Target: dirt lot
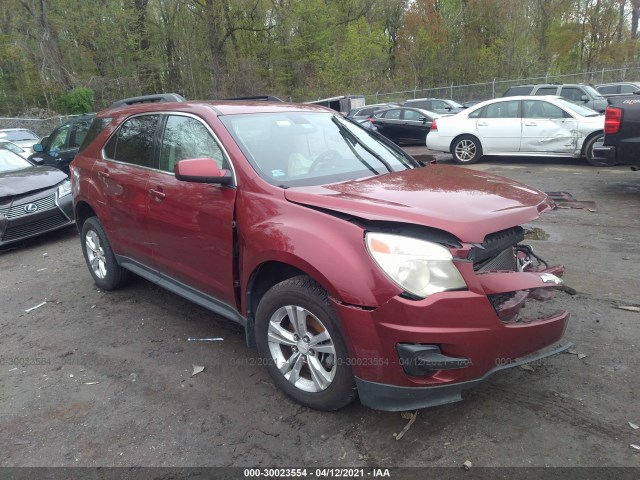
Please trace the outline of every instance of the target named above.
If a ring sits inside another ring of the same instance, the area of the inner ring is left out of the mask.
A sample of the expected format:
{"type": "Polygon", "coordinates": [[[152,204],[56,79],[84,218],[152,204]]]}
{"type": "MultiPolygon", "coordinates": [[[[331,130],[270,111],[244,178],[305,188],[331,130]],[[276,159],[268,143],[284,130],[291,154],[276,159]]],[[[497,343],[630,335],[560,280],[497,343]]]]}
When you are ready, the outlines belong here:
{"type": "Polygon", "coordinates": [[[569,191],[576,199],[596,201],[597,212],[566,208],[547,213],[537,223],[541,239],[530,242],[544,258],[567,265],[566,282],[580,292],[574,297],[561,295],[558,300],[573,313],[566,337],[575,343],[575,354],[561,354],[535,364],[533,371],[517,368],[496,374],[485,384],[465,394],[463,402],[421,411],[408,432],[397,442],[394,437],[408,422],[397,413],[375,412],[356,403],[335,414],[321,413],[297,405],[274,389],[265,370],[256,364],[257,352],[246,347],[241,329],[184,300],[140,279],[124,290],[108,293],[96,289],[85,266],[76,232],[71,229],[0,252],[0,465],[5,466],[402,466],[459,466],[468,459],[476,466],[639,466],[640,454],[629,446],[640,443],[640,432],[627,423],[640,424],[638,365],[640,361],[640,313],[615,308],[620,305],[640,305],[640,174],[623,167],[597,169],[580,161],[491,159],[472,167],[518,179],[545,191],[569,191]],[[188,342],[188,338],[223,337],[221,342],[188,342]],[[205,366],[204,372],[191,376],[193,365],[205,366]],[[24,311],[46,300],[46,304],[30,312],[24,311]]]}

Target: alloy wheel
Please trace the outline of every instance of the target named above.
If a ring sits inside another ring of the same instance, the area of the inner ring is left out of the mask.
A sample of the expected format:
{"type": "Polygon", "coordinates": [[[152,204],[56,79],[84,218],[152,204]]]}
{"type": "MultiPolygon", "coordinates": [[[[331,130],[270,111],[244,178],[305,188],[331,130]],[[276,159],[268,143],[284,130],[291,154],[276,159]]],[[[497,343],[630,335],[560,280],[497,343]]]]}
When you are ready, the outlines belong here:
{"type": "Polygon", "coordinates": [[[308,392],[319,392],[325,390],[331,385],[336,373],[336,350],[332,339],[325,325],[312,313],[303,307],[292,305],[287,305],[276,310],[270,319],[268,329],[268,346],[276,367],[285,378],[298,389],[308,392]]]}
{"type": "Polygon", "coordinates": [[[466,139],[459,141],[455,148],[455,154],[457,158],[461,161],[470,161],[475,157],[476,153],[476,144],[471,140],[466,139]]]}
{"type": "Polygon", "coordinates": [[[90,266],[90,267],[97,278],[103,279],[106,277],[107,273],[105,253],[98,235],[95,231],[90,230],[86,233],[85,240],[85,247],[90,266]]]}

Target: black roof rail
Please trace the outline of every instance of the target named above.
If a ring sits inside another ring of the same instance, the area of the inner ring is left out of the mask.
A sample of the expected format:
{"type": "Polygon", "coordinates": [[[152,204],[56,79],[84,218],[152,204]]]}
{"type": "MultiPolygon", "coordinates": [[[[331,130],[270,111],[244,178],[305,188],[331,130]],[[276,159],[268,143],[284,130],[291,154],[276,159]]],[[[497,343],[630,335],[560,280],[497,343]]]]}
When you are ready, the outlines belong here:
{"type": "Polygon", "coordinates": [[[123,99],[115,101],[111,104],[110,108],[114,108],[128,105],[132,105],[141,103],[172,102],[183,102],[187,100],[184,97],[176,93],[166,93],[162,94],[157,94],[133,97],[123,99]]]}
{"type": "Polygon", "coordinates": [[[258,101],[283,102],[283,100],[275,96],[269,95],[260,95],[256,96],[249,96],[229,98],[225,99],[226,100],[230,100],[247,101],[251,100],[258,101]]]}

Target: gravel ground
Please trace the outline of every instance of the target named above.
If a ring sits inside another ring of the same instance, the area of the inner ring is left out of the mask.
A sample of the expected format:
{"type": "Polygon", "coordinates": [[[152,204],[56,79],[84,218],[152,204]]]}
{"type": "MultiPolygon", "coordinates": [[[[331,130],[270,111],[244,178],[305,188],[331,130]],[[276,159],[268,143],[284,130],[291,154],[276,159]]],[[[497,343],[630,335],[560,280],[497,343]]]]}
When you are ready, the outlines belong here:
{"type": "MultiPolygon", "coordinates": [[[[640,364],[640,313],[616,308],[621,305],[640,306],[640,174],[623,167],[597,169],[577,160],[549,159],[489,159],[471,167],[517,179],[545,191],[569,191],[576,199],[596,201],[597,213],[579,209],[560,209],[547,213],[537,223],[541,239],[530,242],[545,259],[567,265],[566,282],[579,292],[575,297],[560,295],[557,302],[573,314],[565,337],[575,343],[574,354],[561,354],[533,364],[533,371],[518,368],[499,373],[480,386],[465,393],[463,402],[419,411],[415,422],[399,442],[394,437],[408,422],[398,413],[376,412],[356,403],[336,413],[320,413],[300,406],[278,392],[257,360],[257,351],[245,347],[242,329],[139,278],[124,290],[104,292],[95,287],[83,260],[77,233],[72,228],[0,251],[0,454],[0,466],[461,466],[467,459],[477,466],[639,466],[640,456],[629,444],[640,444],[640,432],[628,424],[640,424],[638,376],[632,369],[640,364]],[[187,338],[223,337],[221,342],[187,342],[187,338]],[[205,366],[205,371],[191,377],[193,365],[205,366]],[[29,312],[24,311],[47,300],[45,305],[29,312]]],[[[415,155],[429,154],[423,147],[407,149],[415,155]]],[[[450,155],[438,159],[451,164],[450,155]]]]}

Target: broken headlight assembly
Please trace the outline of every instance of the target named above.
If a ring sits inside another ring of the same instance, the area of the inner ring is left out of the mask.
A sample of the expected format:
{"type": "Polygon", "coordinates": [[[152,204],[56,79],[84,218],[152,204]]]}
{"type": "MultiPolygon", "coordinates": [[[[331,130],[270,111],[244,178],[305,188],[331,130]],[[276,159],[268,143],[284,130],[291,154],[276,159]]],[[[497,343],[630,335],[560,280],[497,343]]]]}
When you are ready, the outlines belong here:
{"type": "Polygon", "coordinates": [[[453,290],[463,290],[467,288],[466,283],[453,262],[453,257],[448,249],[438,244],[405,236],[372,232],[368,232],[365,236],[365,242],[367,250],[380,269],[397,285],[411,295],[418,298],[424,298],[435,293],[453,290]]]}

